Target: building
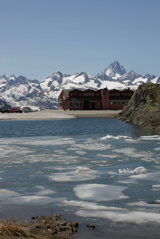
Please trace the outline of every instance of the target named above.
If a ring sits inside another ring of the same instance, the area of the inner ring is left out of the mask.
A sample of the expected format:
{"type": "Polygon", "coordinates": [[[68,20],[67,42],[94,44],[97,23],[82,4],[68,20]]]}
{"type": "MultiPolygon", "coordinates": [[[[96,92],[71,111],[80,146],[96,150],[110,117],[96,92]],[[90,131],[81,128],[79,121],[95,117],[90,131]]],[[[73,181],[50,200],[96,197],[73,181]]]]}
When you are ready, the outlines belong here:
{"type": "Polygon", "coordinates": [[[109,91],[106,87],[105,89],[95,90],[88,89],[86,90],[72,89],[74,90],[65,90],[67,89],[62,90],[58,98],[59,104],[59,109],[70,110],[118,110],[123,108],[124,104],[125,104],[129,101],[132,96],[134,92],[135,91],[129,90],[131,89],[119,90],[114,89],[109,91]]]}

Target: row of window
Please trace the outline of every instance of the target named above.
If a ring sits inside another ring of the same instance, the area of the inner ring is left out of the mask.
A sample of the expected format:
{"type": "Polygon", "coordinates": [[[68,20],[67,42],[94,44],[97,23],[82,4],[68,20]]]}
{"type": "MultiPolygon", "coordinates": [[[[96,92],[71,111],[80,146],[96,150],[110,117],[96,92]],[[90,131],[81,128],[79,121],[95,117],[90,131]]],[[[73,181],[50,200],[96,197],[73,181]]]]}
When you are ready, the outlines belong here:
{"type": "Polygon", "coordinates": [[[99,93],[70,93],[70,96],[74,97],[78,96],[76,97],[81,96],[94,96],[92,97],[97,96],[101,96],[101,94],[99,93]]]}
{"type": "Polygon", "coordinates": [[[110,93],[109,96],[132,96],[132,93],[110,93]]]}
{"type": "Polygon", "coordinates": [[[95,96],[95,93],[83,93],[84,96],[95,96]]]}
{"type": "Polygon", "coordinates": [[[82,102],[80,101],[74,101],[72,102],[71,100],[70,106],[73,107],[82,107],[82,102]]]}
{"type": "MultiPolygon", "coordinates": [[[[82,107],[82,102],[80,101],[71,101],[70,104],[71,107],[82,107]]],[[[109,104],[112,105],[123,105],[129,101],[110,101],[109,104]]]]}

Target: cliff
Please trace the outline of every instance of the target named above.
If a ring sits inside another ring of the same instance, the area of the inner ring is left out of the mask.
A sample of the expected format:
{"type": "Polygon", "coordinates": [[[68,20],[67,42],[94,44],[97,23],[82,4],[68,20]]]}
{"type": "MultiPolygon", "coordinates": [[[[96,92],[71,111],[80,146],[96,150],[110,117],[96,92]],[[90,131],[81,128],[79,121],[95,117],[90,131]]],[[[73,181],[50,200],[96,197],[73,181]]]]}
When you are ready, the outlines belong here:
{"type": "Polygon", "coordinates": [[[122,112],[115,116],[115,118],[128,122],[135,124],[141,125],[145,127],[151,128],[160,129],[160,84],[147,83],[143,83],[145,84],[140,85],[136,91],[134,93],[131,99],[122,111],[122,112]]]}

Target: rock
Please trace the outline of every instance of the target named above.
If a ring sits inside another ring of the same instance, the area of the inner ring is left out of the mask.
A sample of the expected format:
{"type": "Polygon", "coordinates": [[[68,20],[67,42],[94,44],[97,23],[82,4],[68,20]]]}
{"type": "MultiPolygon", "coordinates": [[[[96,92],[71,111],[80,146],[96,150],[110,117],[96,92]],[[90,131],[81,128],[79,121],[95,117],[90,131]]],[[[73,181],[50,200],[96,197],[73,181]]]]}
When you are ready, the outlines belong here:
{"type": "Polygon", "coordinates": [[[116,118],[124,121],[127,123],[131,123],[143,126],[144,127],[155,129],[160,129],[160,84],[147,83],[143,83],[145,84],[140,85],[133,95],[129,102],[119,114],[114,117],[116,118]]]}
{"type": "Polygon", "coordinates": [[[41,239],[39,238],[48,239],[74,239],[73,234],[77,232],[78,226],[78,222],[74,221],[68,222],[64,219],[61,219],[60,215],[55,214],[51,216],[44,216],[32,217],[32,221],[30,222],[24,222],[8,221],[0,220],[0,239],[1,237],[5,239],[13,238],[13,239],[18,237],[21,238],[28,238],[41,239]]]}
{"type": "Polygon", "coordinates": [[[68,239],[70,235],[72,235],[77,232],[78,226],[79,226],[78,222],[74,221],[68,222],[64,219],[62,219],[61,220],[60,215],[55,214],[50,217],[48,216],[44,216],[34,217],[34,222],[31,231],[34,235],[35,233],[44,234],[55,235],[60,237],[61,236],[67,236],[68,239]]]}
{"type": "Polygon", "coordinates": [[[95,225],[93,224],[87,224],[86,227],[87,227],[91,230],[94,230],[95,229],[95,225]]]}

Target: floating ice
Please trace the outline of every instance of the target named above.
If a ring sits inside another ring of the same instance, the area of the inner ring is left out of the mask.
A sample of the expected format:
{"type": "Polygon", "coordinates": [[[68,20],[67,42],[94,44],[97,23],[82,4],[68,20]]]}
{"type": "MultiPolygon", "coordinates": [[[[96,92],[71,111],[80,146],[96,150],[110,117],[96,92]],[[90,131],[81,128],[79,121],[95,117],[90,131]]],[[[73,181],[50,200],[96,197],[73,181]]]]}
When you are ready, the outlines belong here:
{"type": "Polygon", "coordinates": [[[13,197],[21,195],[20,194],[14,191],[9,190],[5,189],[0,189],[0,200],[3,199],[13,197]]]}
{"type": "Polygon", "coordinates": [[[119,158],[119,156],[115,154],[97,154],[98,157],[111,158],[109,159],[119,158]]]}
{"type": "Polygon", "coordinates": [[[77,197],[84,200],[101,201],[118,200],[122,199],[126,199],[129,197],[121,193],[128,187],[120,186],[111,185],[99,184],[81,184],[83,185],[78,185],[73,189],[77,197]]]}
{"type": "Polygon", "coordinates": [[[156,201],[152,202],[147,202],[149,203],[142,201],[130,203],[127,204],[130,206],[134,206],[138,207],[136,206],[143,207],[160,207],[160,200],[159,203],[157,199],[156,201]]]}
{"type": "Polygon", "coordinates": [[[46,195],[55,194],[56,192],[50,189],[45,189],[45,187],[41,186],[35,186],[35,188],[40,190],[40,191],[36,193],[39,195],[46,195]]]}
{"type": "Polygon", "coordinates": [[[126,174],[130,173],[128,174],[133,173],[133,170],[131,170],[128,168],[124,169],[118,169],[119,174],[125,174],[128,173],[126,174]]]}
{"type": "Polygon", "coordinates": [[[113,149],[113,152],[118,153],[120,156],[120,154],[128,157],[131,158],[137,159],[138,157],[141,161],[142,160],[146,162],[152,162],[152,161],[157,163],[157,159],[155,157],[154,159],[154,154],[150,153],[152,152],[142,151],[138,151],[134,148],[129,148],[129,147],[127,148],[123,148],[113,149]]]}
{"type": "Polygon", "coordinates": [[[80,151],[76,151],[76,154],[81,155],[85,155],[87,153],[83,151],[78,150],[80,151]]]}
{"type": "Polygon", "coordinates": [[[136,179],[151,180],[158,182],[156,183],[160,182],[160,172],[155,172],[157,173],[146,173],[148,174],[144,173],[140,174],[136,175],[136,174],[129,177],[132,178],[136,179]]]}
{"type": "Polygon", "coordinates": [[[115,136],[111,135],[107,135],[104,137],[100,138],[100,140],[114,139],[118,139],[116,140],[123,139],[131,139],[131,137],[121,135],[115,136]]]}
{"type": "Polygon", "coordinates": [[[152,185],[152,190],[155,191],[159,191],[160,189],[160,185],[152,185]]]}
{"type": "Polygon", "coordinates": [[[81,173],[90,172],[91,170],[87,167],[79,167],[74,171],[77,173],[81,173]]]}
{"type": "Polygon", "coordinates": [[[84,181],[88,180],[95,179],[99,176],[96,175],[97,172],[86,167],[78,167],[74,170],[76,171],[67,172],[57,173],[55,173],[49,176],[49,179],[55,181],[64,182],[71,181],[69,182],[74,181],[84,181]]]}
{"type": "Polygon", "coordinates": [[[147,172],[147,169],[141,166],[142,167],[138,167],[134,169],[134,173],[135,175],[142,174],[147,172]]]}
{"type": "Polygon", "coordinates": [[[58,138],[60,139],[46,140],[38,140],[30,142],[31,141],[27,141],[25,142],[24,140],[24,144],[35,145],[43,145],[41,146],[48,145],[46,146],[51,145],[64,145],[68,144],[66,145],[74,144],[75,142],[76,141],[71,138],[58,138]]]}
{"type": "Polygon", "coordinates": [[[80,151],[84,150],[88,150],[86,151],[91,150],[95,151],[102,150],[106,150],[111,148],[113,146],[110,144],[104,144],[100,142],[86,142],[83,144],[77,144],[71,146],[73,147],[69,149],[71,150],[75,150],[77,151],[82,150],[80,151]]]}
{"type": "Polygon", "coordinates": [[[76,212],[76,215],[83,217],[90,217],[97,218],[97,215],[99,218],[103,218],[108,219],[115,222],[125,222],[138,224],[153,223],[160,223],[160,214],[158,213],[147,212],[139,211],[122,211],[124,212],[116,211],[118,212],[112,211],[93,210],[80,210],[76,212]]]}
{"type": "Polygon", "coordinates": [[[98,205],[98,204],[94,202],[78,201],[73,200],[67,201],[69,200],[65,200],[61,203],[65,206],[69,206],[80,207],[82,210],[82,208],[88,210],[106,210],[119,211],[123,211],[128,209],[118,208],[120,207],[108,207],[100,205],[98,205]]]}
{"type": "Polygon", "coordinates": [[[141,135],[140,140],[160,140],[160,135],[154,135],[150,136],[142,136],[141,135]]]}
{"type": "Polygon", "coordinates": [[[142,174],[147,172],[147,169],[142,166],[138,167],[133,170],[128,169],[130,168],[123,169],[120,169],[118,170],[119,174],[136,174],[134,175],[142,174]]]}
{"type": "Polygon", "coordinates": [[[36,204],[36,205],[38,204],[43,205],[53,202],[53,198],[47,196],[33,195],[29,195],[27,196],[23,196],[15,197],[10,201],[14,204],[36,204]]]}
{"type": "Polygon", "coordinates": [[[48,189],[48,190],[41,186],[38,186],[37,189],[41,189],[40,192],[34,193],[36,194],[26,195],[21,195],[21,194],[14,191],[12,191],[4,189],[0,189],[0,203],[3,199],[3,204],[8,205],[6,204],[24,205],[28,204],[35,205],[46,205],[50,203],[56,202],[60,202],[66,199],[64,198],[55,198],[48,196],[44,196],[47,194],[56,193],[53,191],[48,189]]]}
{"type": "Polygon", "coordinates": [[[137,150],[133,148],[120,148],[118,149],[114,149],[113,152],[114,152],[125,155],[131,157],[136,158],[140,157],[138,158],[145,158],[143,157],[147,158],[148,157],[148,153],[147,153],[143,151],[137,152],[137,150]]]}
{"type": "Polygon", "coordinates": [[[160,185],[152,185],[153,188],[160,188],[160,185]]]}

